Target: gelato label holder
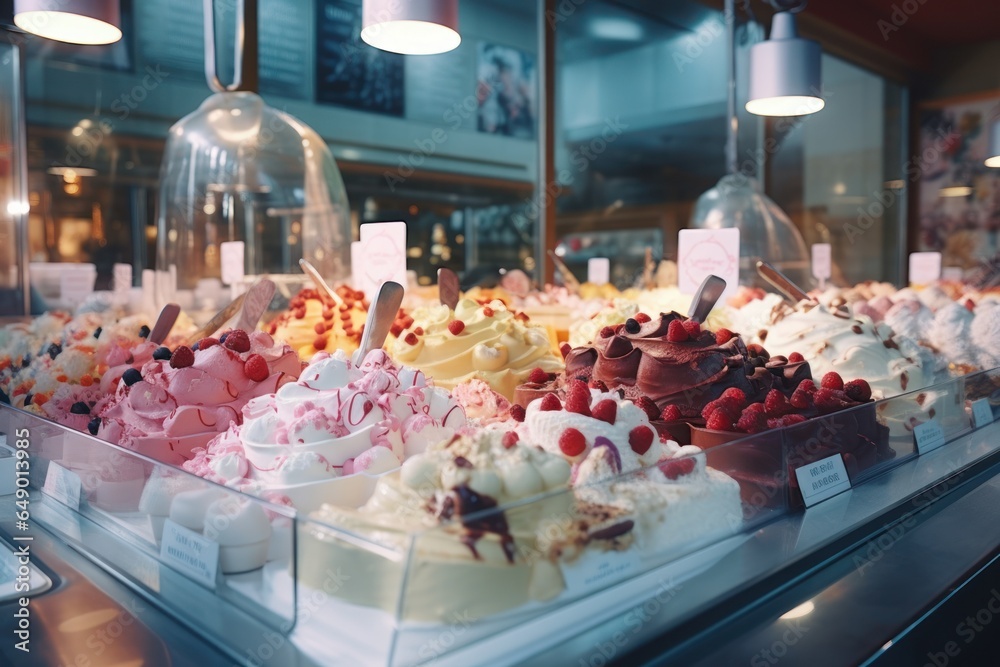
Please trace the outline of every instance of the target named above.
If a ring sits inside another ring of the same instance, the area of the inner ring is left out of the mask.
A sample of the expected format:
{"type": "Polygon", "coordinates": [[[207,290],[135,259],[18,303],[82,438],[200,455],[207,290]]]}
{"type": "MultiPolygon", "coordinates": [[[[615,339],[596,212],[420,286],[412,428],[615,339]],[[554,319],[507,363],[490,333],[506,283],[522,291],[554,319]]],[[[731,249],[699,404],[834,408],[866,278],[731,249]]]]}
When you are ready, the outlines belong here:
{"type": "Polygon", "coordinates": [[[588,259],[588,282],[598,285],[603,285],[610,282],[610,260],[606,257],[593,257],[588,259]]]}
{"type": "Polygon", "coordinates": [[[994,417],[990,403],[988,398],[982,398],[971,402],[972,418],[972,424],[974,428],[981,428],[994,422],[994,417]]]}
{"type": "Polygon", "coordinates": [[[932,418],[928,421],[914,427],[913,432],[917,450],[920,455],[926,454],[946,444],[946,439],[943,431],[937,420],[932,418]]]}
{"type": "Polygon", "coordinates": [[[167,338],[181,312],[180,305],[173,303],[168,303],[162,308],[160,313],[148,338],[148,340],[159,345],[167,338]]]}
{"type": "Polygon", "coordinates": [[[699,323],[704,322],[728,286],[725,280],[715,275],[707,275],[693,297],[687,318],[699,323]]]}
{"type": "Polygon", "coordinates": [[[810,464],[797,468],[795,472],[804,503],[807,508],[829,498],[851,489],[851,483],[841,454],[838,453],[810,464]]]}
{"type": "Polygon", "coordinates": [[[812,300],[807,293],[769,263],[761,260],[757,260],[756,267],[759,274],[762,277],[795,304],[804,300],[812,300]]]}
{"type": "Polygon", "coordinates": [[[380,286],[369,311],[363,334],[361,343],[355,357],[356,365],[360,364],[369,351],[382,347],[402,303],[404,290],[401,284],[391,281],[387,281],[380,286]]]}
{"type": "Polygon", "coordinates": [[[176,523],[168,518],[164,521],[163,534],[160,555],[161,561],[169,565],[198,583],[214,590],[216,586],[220,548],[219,543],[208,539],[199,534],[176,523]]]}

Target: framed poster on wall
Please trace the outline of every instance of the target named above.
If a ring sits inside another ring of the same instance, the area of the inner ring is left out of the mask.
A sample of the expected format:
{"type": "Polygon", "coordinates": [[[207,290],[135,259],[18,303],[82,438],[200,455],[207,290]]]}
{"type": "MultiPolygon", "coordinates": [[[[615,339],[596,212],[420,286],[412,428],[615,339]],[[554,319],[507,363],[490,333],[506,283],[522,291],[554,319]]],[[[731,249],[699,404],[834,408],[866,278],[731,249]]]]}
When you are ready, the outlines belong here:
{"type": "Polygon", "coordinates": [[[983,162],[988,157],[990,126],[1000,114],[1000,91],[986,94],[931,102],[921,105],[919,119],[919,142],[907,167],[906,179],[917,186],[917,209],[916,250],[942,252],[942,267],[960,267],[969,278],[997,256],[1000,249],[1000,169],[987,168],[983,162]]]}

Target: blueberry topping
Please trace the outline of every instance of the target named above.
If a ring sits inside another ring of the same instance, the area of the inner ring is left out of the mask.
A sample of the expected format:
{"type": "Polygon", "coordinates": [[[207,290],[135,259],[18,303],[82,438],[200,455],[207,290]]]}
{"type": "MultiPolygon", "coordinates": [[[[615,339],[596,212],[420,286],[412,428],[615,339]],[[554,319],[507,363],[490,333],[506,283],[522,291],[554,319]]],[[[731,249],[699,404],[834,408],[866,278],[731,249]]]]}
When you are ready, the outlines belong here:
{"type": "Polygon", "coordinates": [[[138,370],[131,368],[124,372],[121,379],[127,386],[131,386],[137,382],[141,381],[143,379],[141,374],[138,370]]]}
{"type": "Polygon", "coordinates": [[[54,342],[48,347],[47,351],[51,359],[55,359],[62,351],[62,347],[54,342]]]}
{"type": "Polygon", "coordinates": [[[29,366],[31,362],[31,356],[29,355],[25,355],[22,361],[21,368],[25,368],[29,366]]]}
{"type": "Polygon", "coordinates": [[[102,327],[99,327],[94,331],[93,336],[95,339],[99,338],[102,332],[102,327]]]}
{"type": "Polygon", "coordinates": [[[223,334],[222,334],[219,339],[220,344],[224,344],[228,337],[228,332],[223,334]]]}
{"type": "Polygon", "coordinates": [[[148,338],[151,332],[150,328],[144,324],[139,331],[139,337],[144,338],[148,338]]]}
{"type": "Polygon", "coordinates": [[[171,351],[166,347],[161,346],[153,352],[152,358],[156,360],[166,361],[170,360],[171,356],[171,351]]]}
{"type": "Polygon", "coordinates": [[[199,349],[199,345],[200,344],[196,343],[192,345],[191,346],[192,351],[196,351],[199,349]]]}
{"type": "Polygon", "coordinates": [[[11,403],[10,399],[7,393],[0,388],[0,403],[10,405],[11,403]]]}
{"type": "Polygon", "coordinates": [[[641,327],[638,321],[632,318],[628,318],[625,323],[625,330],[627,333],[634,334],[639,332],[641,327]]]}
{"type": "Polygon", "coordinates": [[[97,436],[101,422],[101,418],[95,417],[88,422],[88,431],[93,435],[97,436]]]}
{"type": "Polygon", "coordinates": [[[90,414],[90,408],[86,403],[82,402],[76,402],[71,406],[70,413],[75,414],[81,415],[85,415],[90,414]]]}
{"type": "Polygon", "coordinates": [[[24,404],[26,406],[30,405],[32,401],[33,395],[33,394],[29,392],[25,395],[24,404]]]}

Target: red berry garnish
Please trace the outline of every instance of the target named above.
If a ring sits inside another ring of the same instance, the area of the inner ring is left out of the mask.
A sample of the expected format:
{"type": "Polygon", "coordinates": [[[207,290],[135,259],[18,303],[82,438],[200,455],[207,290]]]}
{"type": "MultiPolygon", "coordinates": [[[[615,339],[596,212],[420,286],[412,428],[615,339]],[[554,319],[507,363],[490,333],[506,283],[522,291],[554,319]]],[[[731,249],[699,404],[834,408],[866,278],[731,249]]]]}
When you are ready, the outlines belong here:
{"type": "Polygon", "coordinates": [[[783,427],[786,427],[805,422],[807,419],[805,416],[797,414],[790,414],[780,418],[780,422],[783,427]]]}
{"type": "Polygon", "coordinates": [[[843,390],[844,388],[844,383],[842,378],[838,373],[831,371],[824,375],[821,382],[821,386],[828,389],[843,390]]]}
{"type": "Polygon", "coordinates": [[[558,445],[561,452],[568,457],[574,457],[578,456],[584,452],[586,448],[586,440],[582,432],[574,428],[568,428],[559,436],[558,445]]]}
{"type": "Polygon", "coordinates": [[[800,363],[804,361],[804,357],[798,352],[792,352],[788,357],[788,363],[800,363]]]}
{"type": "Polygon", "coordinates": [[[603,399],[596,404],[592,410],[592,416],[609,424],[614,425],[617,417],[617,403],[609,399],[603,399]]]}
{"type": "Polygon", "coordinates": [[[405,343],[412,346],[417,344],[418,340],[416,333],[410,332],[405,336],[404,341],[405,343]]]}
{"type": "Polygon", "coordinates": [[[683,415],[680,409],[677,405],[671,404],[664,408],[660,416],[663,421],[671,422],[682,421],[683,415]]]}
{"type": "Polygon", "coordinates": [[[570,394],[567,398],[564,406],[566,411],[587,416],[591,416],[591,412],[589,404],[589,394],[585,397],[578,394],[570,394]]]}
{"type": "Polygon", "coordinates": [[[724,410],[731,423],[734,422],[741,412],[743,408],[743,404],[731,397],[720,397],[720,398],[710,402],[702,409],[701,416],[707,420],[715,412],[719,410],[724,410]]]}
{"type": "Polygon", "coordinates": [[[654,433],[651,428],[644,426],[639,426],[632,429],[629,434],[629,444],[632,450],[640,456],[646,453],[650,448],[654,438],[654,433]]]}
{"type": "Polygon", "coordinates": [[[269,376],[270,372],[268,368],[266,360],[259,354],[251,354],[244,363],[244,372],[248,378],[256,382],[260,382],[264,380],[269,376]]]}
{"type": "Polygon", "coordinates": [[[507,450],[515,446],[519,440],[518,434],[514,431],[508,431],[503,435],[502,440],[502,444],[507,450]]]}
{"type": "Polygon", "coordinates": [[[660,410],[655,403],[647,396],[642,396],[633,401],[635,405],[644,411],[650,420],[656,420],[660,415],[660,410]]]}
{"type": "Polygon", "coordinates": [[[417,336],[421,336],[424,335],[424,329],[421,327],[417,327],[413,329],[413,333],[417,335],[417,336]]]}
{"type": "Polygon", "coordinates": [[[974,311],[975,307],[975,302],[971,299],[966,299],[965,303],[964,304],[965,308],[969,310],[970,312],[974,311]]]}
{"type": "Polygon", "coordinates": [[[744,392],[740,388],[732,387],[725,390],[722,395],[722,398],[730,398],[736,401],[741,409],[747,405],[747,398],[744,392]]]}
{"type": "Polygon", "coordinates": [[[859,402],[866,402],[870,400],[872,396],[872,391],[868,382],[863,379],[855,379],[845,384],[844,391],[850,399],[859,402]]]}
{"type": "Polygon", "coordinates": [[[525,409],[521,405],[515,404],[510,407],[510,416],[514,421],[519,422],[524,422],[525,418],[525,409]]]}
{"type": "Polygon", "coordinates": [[[716,331],[716,345],[722,345],[726,343],[736,336],[732,331],[725,328],[721,328],[716,331]]]}
{"type": "Polygon", "coordinates": [[[809,393],[816,393],[817,388],[814,382],[810,379],[805,379],[800,382],[797,389],[801,389],[809,393]]]}
{"type": "Polygon", "coordinates": [[[767,416],[772,417],[780,417],[792,411],[792,407],[785,396],[778,389],[771,389],[767,395],[764,403],[767,416]]]}
{"type": "Polygon", "coordinates": [[[541,399],[541,403],[539,407],[539,411],[557,411],[562,409],[562,405],[558,398],[555,394],[547,394],[541,399]]]}
{"type": "Polygon", "coordinates": [[[460,320],[452,320],[448,325],[448,329],[452,334],[457,336],[463,331],[465,327],[465,323],[460,320]]]}
{"type": "Polygon", "coordinates": [[[195,357],[194,351],[189,347],[185,346],[181,346],[174,350],[174,351],[170,361],[170,366],[175,369],[185,368],[194,365],[195,357]]]}
{"type": "MultiPolygon", "coordinates": [[[[736,424],[736,429],[741,432],[752,434],[761,432],[767,429],[767,418],[763,411],[754,409],[747,408],[742,414],[736,424]]],[[[758,406],[763,404],[754,404],[758,406]]]]}
{"type": "Polygon", "coordinates": [[[527,383],[543,384],[549,381],[549,374],[539,367],[534,367],[527,378],[527,383]]]}
{"type": "Polygon", "coordinates": [[[686,332],[691,339],[695,339],[699,337],[701,333],[701,328],[699,323],[695,321],[691,320],[683,321],[682,325],[686,332]]]}
{"type": "Polygon", "coordinates": [[[837,395],[840,391],[824,387],[818,390],[814,395],[814,400],[816,408],[823,414],[827,414],[850,407],[852,406],[837,395]]]}
{"type": "Polygon", "coordinates": [[[645,313],[640,312],[635,315],[633,319],[635,319],[638,323],[643,324],[651,321],[651,317],[645,313]]]}
{"type": "Polygon", "coordinates": [[[710,430],[723,431],[729,431],[733,430],[733,422],[731,417],[725,409],[717,409],[711,414],[706,423],[706,428],[710,430]]]}
{"type": "Polygon", "coordinates": [[[673,320],[668,324],[667,339],[668,341],[677,343],[684,342],[689,340],[689,336],[682,323],[680,320],[673,320]]]}
{"type": "Polygon", "coordinates": [[[800,387],[794,391],[790,400],[791,406],[799,410],[807,410],[813,406],[813,395],[809,392],[804,390],[800,387]]]}
{"type": "Polygon", "coordinates": [[[615,330],[610,326],[605,326],[600,330],[599,335],[600,338],[609,338],[615,335],[615,330]]]}
{"type": "Polygon", "coordinates": [[[603,392],[608,392],[609,388],[602,380],[592,379],[588,382],[588,386],[593,389],[603,392]]]}
{"type": "Polygon", "coordinates": [[[660,463],[659,468],[668,479],[675,480],[682,476],[690,474],[694,471],[696,465],[693,457],[682,457],[684,458],[669,459],[660,463]]]}
{"type": "Polygon", "coordinates": [[[217,338],[207,337],[200,340],[196,343],[198,350],[204,350],[216,345],[221,344],[217,338]]]}
{"type": "Polygon", "coordinates": [[[224,345],[227,348],[238,353],[248,352],[251,347],[249,337],[246,331],[237,329],[228,332],[224,345]]]}
{"type": "Polygon", "coordinates": [[[483,308],[483,312],[484,316],[489,317],[493,317],[495,313],[493,309],[492,308],[488,306],[484,306],[483,308]]]}
{"type": "Polygon", "coordinates": [[[759,402],[749,404],[744,411],[754,411],[762,413],[762,414],[766,412],[765,403],[759,402]]]}

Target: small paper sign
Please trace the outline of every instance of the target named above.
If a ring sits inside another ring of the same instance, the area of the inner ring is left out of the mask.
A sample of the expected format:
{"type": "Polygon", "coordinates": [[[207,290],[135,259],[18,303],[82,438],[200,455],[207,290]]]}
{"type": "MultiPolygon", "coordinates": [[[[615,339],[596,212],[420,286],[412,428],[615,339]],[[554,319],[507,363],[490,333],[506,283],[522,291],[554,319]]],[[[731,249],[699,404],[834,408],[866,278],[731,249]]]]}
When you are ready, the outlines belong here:
{"type": "Polygon", "coordinates": [[[597,285],[602,285],[607,284],[610,280],[610,259],[601,257],[597,257],[588,259],[588,282],[597,285]]]}
{"type": "Polygon", "coordinates": [[[740,252],[740,231],[735,228],[696,230],[690,229],[680,230],[678,238],[678,285],[681,293],[694,295],[707,275],[713,274],[725,280],[727,286],[721,298],[729,297],[736,292],[739,284],[740,252]]]}
{"type": "Polygon", "coordinates": [[[851,483],[840,454],[836,454],[816,462],[796,469],[795,473],[803,498],[806,508],[836,495],[851,488],[851,483]]]}
{"type": "Polygon", "coordinates": [[[916,447],[919,454],[925,454],[944,445],[945,441],[944,433],[936,419],[931,419],[928,421],[918,425],[913,429],[916,447]]]}
{"type": "Polygon", "coordinates": [[[642,572],[639,554],[633,549],[619,552],[614,551],[602,553],[589,553],[582,556],[571,563],[561,563],[561,568],[567,589],[574,593],[582,592],[609,585],[620,581],[630,576],[642,572]]]}
{"type": "Polygon", "coordinates": [[[974,428],[979,428],[993,423],[994,419],[992,408],[987,398],[982,398],[972,402],[972,423],[974,428]]]}
{"type": "Polygon", "coordinates": [[[909,255],[909,281],[911,284],[922,285],[932,283],[936,281],[941,277],[942,259],[941,253],[937,252],[916,252],[909,255]]]}
{"type": "Polygon", "coordinates": [[[961,282],[964,277],[964,270],[960,267],[943,267],[941,275],[942,280],[948,281],[961,282]]]}
{"type": "Polygon", "coordinates": [[[356,271],[360,269],[360,284],[356,285],[368,296],[377,294],[379,288],[384,282],[391,281],[397,282],[405,288],[407,284],[406,263],[406,223],[402,222],[364,223],[360,228],[360,244],[359,257],[356,271]]]}
{"type": "Polygon", "coordinates": [[[215,589],[219,558],[219,544],[202,536],[198,533],[184,527],[167,518],[164,523],[160,555],[161,561],[178,570],[197,582],[210,588],[215,589]]]}
{"type": "Polygon", "coordinates": [[[245,244],[241,241],[236,241],[232,242],[224,242],[220,244],[221,278],[223,285],[234,285],[242,283],[245,273],[245,244]]]}
{"type": "Polygon", "coordinates": [[[132,287],[133,279],[133,270],[131,264],[116,263],[113,267],[113,291],[117,294],[127,293],[132,287]]]}
{"type": "Polygon", "coordinates": [[[832,272],[832,249],[830,244],[821,243],[823,244],[813,244],[811,247],[812,261],[812,273],[814,277],[822,283],[831,278],[832,272]]]}
{"type": "Polygon", "coordinates": [[[78,510],[80,505],[82,485],[79,475],[52,461],[48,467],[45,481],[42,489],[45,494],[59,501],[74,510],[78,510]]]}
{"type": "Polygon", "coordinates": [[[363,261],[361,251],[362,245],[359,240],[351,243],[352,284],[355,289],[361,289],[361,284],[363,272],[362,265],[363,261]]]}

